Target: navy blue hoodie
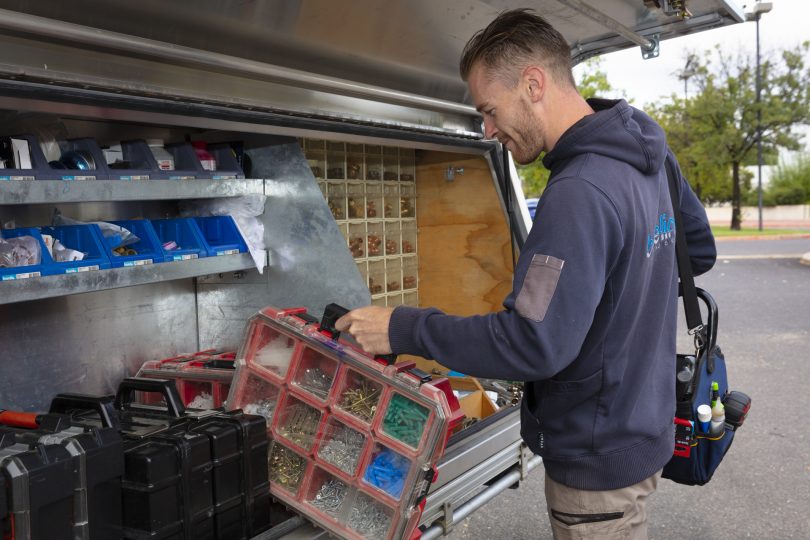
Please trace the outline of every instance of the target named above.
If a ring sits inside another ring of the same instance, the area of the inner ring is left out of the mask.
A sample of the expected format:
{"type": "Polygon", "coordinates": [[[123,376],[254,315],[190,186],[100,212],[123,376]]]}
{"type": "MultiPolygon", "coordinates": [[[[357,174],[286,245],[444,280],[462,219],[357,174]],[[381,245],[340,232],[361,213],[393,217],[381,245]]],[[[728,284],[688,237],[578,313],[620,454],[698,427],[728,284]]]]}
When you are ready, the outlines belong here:
{"type": "MultiPolygon", "coordinates": [[[[674,223],[664,161],[669,154],[663,130],[644,113],[621,101],[589,100],[596,113],[584,117],[565,132],[543,161],[552,176],[538,204],[534,224],[518,260],[511,292],[504,302],[505,310],[481,316],[455,317],[434,309],[396,307],[388,330],[393,353],[420,355],[472,376],[526,381],[521,413],[522,435],[529,447],[543,458],[547,473],[555,480],[573,488],[592,490],[618,489],[638,482],[661,470],[673,453],[674,380],[678,297],[674,223]]],[[[679,197],[692,266],[696,275],[711,269],[717,254],[705,211],[682,176],[679,197]]]]}

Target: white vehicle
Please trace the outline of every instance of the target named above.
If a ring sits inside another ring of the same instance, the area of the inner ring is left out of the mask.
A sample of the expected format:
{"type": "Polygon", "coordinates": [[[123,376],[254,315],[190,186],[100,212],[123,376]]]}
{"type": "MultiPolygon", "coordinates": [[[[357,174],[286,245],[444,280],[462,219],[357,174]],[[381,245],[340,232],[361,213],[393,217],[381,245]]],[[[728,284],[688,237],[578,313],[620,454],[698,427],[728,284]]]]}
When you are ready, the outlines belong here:
{"type": "MultiPolygon", "coordinates": [[[[513,163],[498,143],[483,139],[481,121],[458,74],[458,57],[466,41],[504,9],[531,6],[569,39],[572,62],[634,46],[646,57],[682,54],[668,47],[666,39],[744,21],[741,7],[732,0],[547,0],[484,2],[437,0],[276,0],[0,1],[0,136],[31,132],[43,146],[45,159],[59,160],[59,141],[89,137],[114,153],[114,143],[133,139],[173,141],[239,142],[244,179],[207,171],[193,179],[169,180],[167,176],[96,179],[91,167],[78,180],[0,180],[0,217],[23,227],[50,224],[54,206],[64,215],[84,221],[178,216],[188,202],[266,195],[261,221],[267,252],[256,252],[261,274],[249,253],[0,281],[0,337],[4,360],[0,369],[0,408],[42,410],[55,392],[110,392],[122,377],[133,374],[144,361],[207,348],[233,349],[239,344],[246,320],[265,305],[305,307],[317,317],[331,301],[351,308],[366,304],[435,306],[460,315],[498,310],[511,287],[512,256],[521,246],[531,223],[513,163]]],[[[423,540],[440,536],[507,488],[525,478],[540,462],[520,441],[518,408],[509,405],[509,383],[467,382],[467,416],[478,420],[451,437],[419,522],[423,540]],[[482,389],[502,392],[497,404],[482,389]]],[[[259,536],[263,538],[311,538],[329,533],[295,518],[259,536]]],[[[421,369],[444,376],[442,366],[419,359],[421,369]]]]}

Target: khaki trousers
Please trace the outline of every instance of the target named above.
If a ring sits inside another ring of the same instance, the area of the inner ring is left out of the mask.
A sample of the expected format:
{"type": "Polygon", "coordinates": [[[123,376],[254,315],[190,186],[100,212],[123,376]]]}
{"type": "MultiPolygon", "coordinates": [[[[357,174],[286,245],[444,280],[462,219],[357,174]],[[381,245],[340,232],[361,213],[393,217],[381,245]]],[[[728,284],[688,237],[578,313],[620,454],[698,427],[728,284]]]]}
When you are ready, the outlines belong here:
{"type": "Polygon", "coordinates": [[[661,471],[634,485],[620,489],[605,491],[590,491],[574,489],[556,482],[545,474],[545,491],[550,522],[555,540],[584,540],[588,539],[611,540],[647,540],[647,525],[646,502],[648,496],[656,490],[661,471]]]}

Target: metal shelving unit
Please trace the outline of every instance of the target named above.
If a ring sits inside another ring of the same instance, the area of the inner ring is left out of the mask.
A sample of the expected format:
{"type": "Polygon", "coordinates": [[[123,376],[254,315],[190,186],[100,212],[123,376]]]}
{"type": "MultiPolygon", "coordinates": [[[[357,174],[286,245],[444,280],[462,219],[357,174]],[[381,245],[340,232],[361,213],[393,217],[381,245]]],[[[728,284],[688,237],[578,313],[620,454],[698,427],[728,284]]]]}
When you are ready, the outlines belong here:
{"type": "Polygon", "coordinates": [[[233,272],[250,269],[255,265],[249,253],[230,255],[123,268],[118,268],[4,281],[0,285],[0,305],[126,287],[194,277],[205,275],[233,272]]]}
{"type": "Polygon", "coordinates": [[[138,201],[172,200],[229,197],[250,194],[264,194],[264,179],[240,179],[214,180],[196,179],[194,180],[79,180],[20,180],[0,181],[0,205],[59,203],[138,201]]]}

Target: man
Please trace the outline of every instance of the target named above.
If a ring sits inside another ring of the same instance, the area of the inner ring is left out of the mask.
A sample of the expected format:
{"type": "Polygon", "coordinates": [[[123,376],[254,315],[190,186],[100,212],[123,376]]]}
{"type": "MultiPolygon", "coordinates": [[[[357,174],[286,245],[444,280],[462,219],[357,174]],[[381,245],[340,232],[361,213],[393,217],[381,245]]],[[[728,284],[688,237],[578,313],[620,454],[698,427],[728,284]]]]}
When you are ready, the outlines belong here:
{"type": "MultiPolygon", "coordinates": [[[[545,151],[543,162],[552,175],[538,204],[534,223],[516,266],[512,291],[504,302],[505,311],[466,318],[447,315],[436,309],[366,307],[354,310],[339,320],[336,327],[350,332],[368,353],[414,353],[473,376],[526,381],[521,413],[523,440],[544,459],[548,510],[555,538],[647,538],[645,503],[673,452],[674,382],[678,282],[665,159],[674,160],[667,147],[663,130],[647,115],[621,101],[583,100],[576,90],[570,66],[570,50],[563,37],[543,19],[524,9],[505,12],[467,43],[459,65],[476,108],[483,115],[485,135],[506,145],[518,163],[529,163],[545,151]]],[[[699,275],[712,267],[717,253],[704,210],[684,179],[680,177],[680,206],[693,269],[699,275]]]]}

